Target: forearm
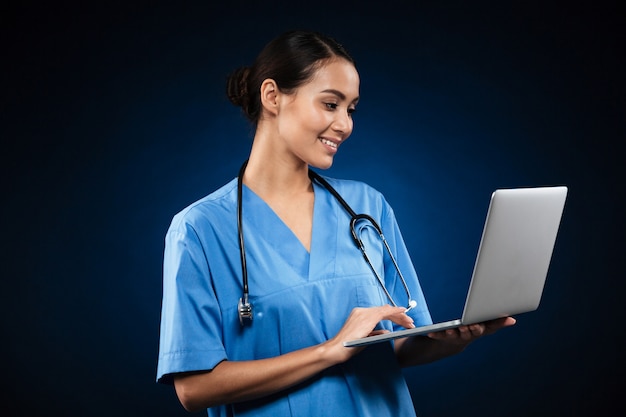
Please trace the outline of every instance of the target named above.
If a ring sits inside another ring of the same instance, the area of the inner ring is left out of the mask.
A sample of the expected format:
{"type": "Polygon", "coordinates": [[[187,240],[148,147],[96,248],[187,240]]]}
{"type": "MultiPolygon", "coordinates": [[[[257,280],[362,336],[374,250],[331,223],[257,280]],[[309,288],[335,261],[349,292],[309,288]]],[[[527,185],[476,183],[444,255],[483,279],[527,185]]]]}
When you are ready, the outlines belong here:
{"type": "Polygon", "coordinates": [[[210,372],[182,374],[174,378],[177,395],[187,411],[196,411],[218,405],[244,401],[262,397],[281,391],[304,381],[338,362],[337,356],[330,353],[331,348],[327,343],[285,354],[278,357],[249,361],[225,361],[220,363],[210,372]]]}
{"type": "Polygon", "coordinates": [[[367,336],[381,320],[390,320],[403,327],[412,326],[412,319],[405,314],[404,307],[386,306],[364,308],[354,308],[339,332],[331,339],[318,345],[291,352],[277,357],[248,361],[223,361],[211,371],[176,375],[174,381],[178,398],[187,410],[194,411],[218,405],[239,402],[267,396],[291,387],[308,379],[331,366],[344,362],[360,352],[363,348],[345,348],[343,342],[367,336]]]}

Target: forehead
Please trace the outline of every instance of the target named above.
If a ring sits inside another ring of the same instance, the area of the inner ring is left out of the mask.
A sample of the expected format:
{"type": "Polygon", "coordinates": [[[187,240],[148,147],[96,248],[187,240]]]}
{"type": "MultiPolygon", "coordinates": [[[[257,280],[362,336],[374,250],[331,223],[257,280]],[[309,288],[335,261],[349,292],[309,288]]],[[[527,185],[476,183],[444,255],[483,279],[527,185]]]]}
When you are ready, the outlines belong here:
{"type": "Polygon", "coordinates": [[[334,59],[323,64],[315,71],[313,76],[310,81],[301,87],[308,90],[313,93],[318,93],[327,90],[336,90],[344,94],[349,101],[356,99],[359,95],[360,78],[356,69],[353,64],[343,59],[334,59]]]}

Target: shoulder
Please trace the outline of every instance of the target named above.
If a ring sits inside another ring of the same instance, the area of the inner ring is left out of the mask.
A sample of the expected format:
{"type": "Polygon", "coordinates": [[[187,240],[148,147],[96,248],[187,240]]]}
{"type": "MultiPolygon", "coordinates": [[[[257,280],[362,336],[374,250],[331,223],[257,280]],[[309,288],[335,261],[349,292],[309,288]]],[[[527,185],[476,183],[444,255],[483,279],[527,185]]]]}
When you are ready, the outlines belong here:
{"type": "Polygon", "coordinates": [[[368,184],[364,182],[356,180],[344,179],[333,178],[322,175],[319,175],[323,178],[334,188],[340,193],[346,193],[365,194],[370,197],[377,198],[384,198],[381,192],[376,189],[368,184]]]}
{"type": "Polygon", "coordinates": [[[384,196],[380,191],[366,183],[358,180],[339,179],[322,176],[355,211],[384,213],[391,212],[391,208],[384,196]]]}
{"type": "Polygon", "coordinates": [[[189,205],[173,216],[168,233],[175,232],[183,233],[191,228],[196,229],[220,222],[226,217],[235,213],[237,204],[237,180],[233,179],[225,185],[206,196],[189,205]]]}

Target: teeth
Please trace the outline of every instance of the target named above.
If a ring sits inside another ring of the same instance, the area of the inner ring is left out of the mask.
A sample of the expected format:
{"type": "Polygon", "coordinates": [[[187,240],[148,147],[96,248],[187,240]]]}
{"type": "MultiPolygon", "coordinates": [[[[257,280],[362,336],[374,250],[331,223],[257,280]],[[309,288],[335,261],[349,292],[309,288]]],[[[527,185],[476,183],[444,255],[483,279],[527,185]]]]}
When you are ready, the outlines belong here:
{"type": "Polygon", "coordinates": [[[321,142],[325,144],[334,148],[337,148],[337,144],[329,140],[322,138],[320,138],[321,142]]]}

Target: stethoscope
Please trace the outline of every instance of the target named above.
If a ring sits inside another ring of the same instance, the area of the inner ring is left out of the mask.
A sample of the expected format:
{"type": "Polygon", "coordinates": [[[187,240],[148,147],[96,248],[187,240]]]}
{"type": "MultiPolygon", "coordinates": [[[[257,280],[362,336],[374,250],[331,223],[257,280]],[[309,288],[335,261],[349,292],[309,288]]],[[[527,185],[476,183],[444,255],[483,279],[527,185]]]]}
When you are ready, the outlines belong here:
{"type": "MultiPolygon", "coordinates": [[[[360,250],[365,260],[374,274],[386,296],[393,306],[397,308],[397,305],[388,291],[382,279],[372,264],[367,254],[363,243],[356,231],[356,224],[360,221],[367,221],[374,227],[383,243],[401,281],[408,298],[408,304],[405,310],[407,312],[416,306],[417,302],[411,298],[410,291],[387,242],[381,228],[375,220],[370,216],[366,214],[357,214],[338,193],[325,179],[315,172],[309,169],[309,177],[312,181],[316,181],[329,191],[347,212],[350,216],[350,229],[352,237],[356,245],[360,250]]],[[[243,285],[243,296],[239,300],[238,304],[239,320],[242,325],[252,322],[253,316],[252,305],[249,301],[249,292],[245,250],[242,217],[242,193],[243,187],[242,180],[247,164],[247,160],[241,167],[238,175],[237,192],[237,221],[243,285]]]]}

